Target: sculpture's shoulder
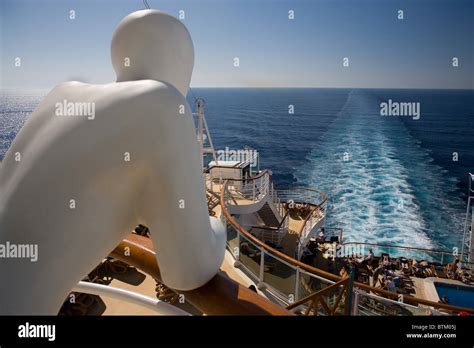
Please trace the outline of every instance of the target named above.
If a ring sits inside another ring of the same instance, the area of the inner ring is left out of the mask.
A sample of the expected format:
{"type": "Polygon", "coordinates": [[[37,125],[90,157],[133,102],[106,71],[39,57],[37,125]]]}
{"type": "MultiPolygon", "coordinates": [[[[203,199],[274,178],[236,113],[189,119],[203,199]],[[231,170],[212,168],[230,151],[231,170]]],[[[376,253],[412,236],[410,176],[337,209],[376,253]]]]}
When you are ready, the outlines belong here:
{"type": "Polygon", "coordinates": [[[186,99],[179,91],[179,90],[172,85],[164,82],[153,80],[141,80],[137,81],[131,81],[115,83],[110,85],[114,88],[117,95],[123,96],[124,99],[145,101],[149,99],[154,100],[156,105],[157,101],[176,104],[177,103],[186,103],[186,99]]]}
{"type": "Polygon", "coordinates": [[[143,80],[119,82],[97,85],[87,84],[75,82],[68,82],[57,86],[50,94],[55,96],[51,99],[56,100],[65,98],[70,100],[94,102],[98,110],[102,108],[118,107],[127,109],[131,106],[136,106],[136,112],[140,112],[140,109],[149,112],[150,108],[163,107],[163,108],[170,107],[175,108],[180,105],[187,105],[186,98],[172,85],[164,82],[148,79],[150,80],[143,80]]]}
{"type": "Polygon", "coordinates": [[[104,84],[91,84],[75,81],[68,81],[60,84],[53,88],[46,98],[50,97],[54,97],[58,95],[68,95],[75,96],[79,93],[82,97],[86,98],[92,95],[99,97],[104,96],[115,96],[129,100],[146,97],[148,95],[152,95],[156,97],[162,96],[168,98],[177,99],[182,101],[185,100],[184,96],[172,85],[165,82],[148,79],[146,80],[142,80],[119,82],[104,84]]]}

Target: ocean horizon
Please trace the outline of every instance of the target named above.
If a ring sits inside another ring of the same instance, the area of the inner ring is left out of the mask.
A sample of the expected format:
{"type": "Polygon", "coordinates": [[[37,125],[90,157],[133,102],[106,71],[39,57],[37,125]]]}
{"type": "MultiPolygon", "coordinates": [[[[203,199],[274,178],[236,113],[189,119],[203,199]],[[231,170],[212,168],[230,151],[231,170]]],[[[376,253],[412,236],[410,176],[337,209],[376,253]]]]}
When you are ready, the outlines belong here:
{"type": "MultiPolygon", "coordinates": [[[[472,120],[474,116],[474,90],[409,89],[295,88],[278,88],[194,87],[188,94],[188,102],[192,104],[195,97],[202,97],[207,102],[205,111],[215,148],[240,149],[247,144],[260,152],[261,167],[272,170],[276,188],[308,187],[327,192],[329,200],[327,226],[343,227],[345,240],[410,246],[424,248],[450,249],[461,246],[469,171],[474,173],[474,132],[472,120]],[[380,105],[387,100],[420,103],[420,118],[380,116],[380,105]],[[288,105],[294,105],[294,114],[288,114],[288,105]]],[[[0,113],[0,161],[23,124],[45,95],[14,95],[3,92],[0,113]]]]}

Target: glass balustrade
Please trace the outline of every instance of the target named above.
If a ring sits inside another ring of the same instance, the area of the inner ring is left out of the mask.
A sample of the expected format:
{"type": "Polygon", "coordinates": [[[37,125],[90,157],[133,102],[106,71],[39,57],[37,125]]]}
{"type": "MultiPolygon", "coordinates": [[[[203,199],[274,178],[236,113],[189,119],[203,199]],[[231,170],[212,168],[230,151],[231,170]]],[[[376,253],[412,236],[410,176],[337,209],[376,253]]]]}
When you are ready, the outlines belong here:
{"type": "Polygon", "coordinates": [[[240,234],[239,241],[239,260],[242,264],[249,272],[253,274],[255,278],[259,278],[261,258],[262,252],[260,248],[244,236],[240,234]]]}
{"type": "Polygon", "coordinates": [[[289,303],[293,303],[296,297],[295,291],[296,287],[296,267],[292,266],[273,256],[269,254],[265,253],[264,258],[264,263],[263,282],[269,285],[281,293],[289,299],[289,303]]]}
{"type": "MultiPolygon", "coordinates": [[[[258,284],[260,289],[267,291],[283,304],[290,304],[305,298],[331,285],[335,282],[302,269],[297,264],[284,261],[272,252],[259,245],[237,229],[233,224],[229,222],[224,214],[220,217],[226,227],[228,247],[234,258],[240,262],[242,271],[258,284]]],[[[351,293],[353,301],[351,315],[448,315],[447,311],[440,310],[422,305],[416,306],[379,296],[356,287],[351,293]]],[[[375,255],[387,254],[393,257],[397,257],[397,252],[403,252],[404,257],[409,257],[410,251],[416,254],[417,260],[420,261],[420,254],[426,260],[443,263],[452,262],[456,256],[448,252],[417,249],[406,247],[382,246],[351,242],[342,244],[346,246],[358,246],[363,245],[367,250],[371,249],[375,255]]],[[[329,305],[334,304],[338,295],[337,291],[332,294],[325,294],[324,300],[329,305]]],[[[344,314],[344,300],[339,303],[336,314],[344,314]]],[[[342,233],[339,228],[326,231],[340,237],[342,233]]],[[[326,314],[319,304],[317,314],[326,314]]],[[[299,311],[308,307],[309,303],[298,307],[299,311]]]]}

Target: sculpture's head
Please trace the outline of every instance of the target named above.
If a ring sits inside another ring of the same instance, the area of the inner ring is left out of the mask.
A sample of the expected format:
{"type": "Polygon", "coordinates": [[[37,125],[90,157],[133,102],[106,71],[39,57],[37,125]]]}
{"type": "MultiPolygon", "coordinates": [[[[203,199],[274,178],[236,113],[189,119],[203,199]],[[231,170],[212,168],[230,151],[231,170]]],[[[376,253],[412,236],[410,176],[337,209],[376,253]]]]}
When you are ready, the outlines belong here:
{"type": "Polygon", "coordinates": [[[117,76],[117,82],[148,79],[152,79],[169,83],[176,87],[185,97],[190,83],[194,60],[194,53],[193,44],[189,33],[185,26],[176,18],[157,10],[141,10],[130,14],[121,21],[114,33],[111,46],[112,63],[117,76]]]}

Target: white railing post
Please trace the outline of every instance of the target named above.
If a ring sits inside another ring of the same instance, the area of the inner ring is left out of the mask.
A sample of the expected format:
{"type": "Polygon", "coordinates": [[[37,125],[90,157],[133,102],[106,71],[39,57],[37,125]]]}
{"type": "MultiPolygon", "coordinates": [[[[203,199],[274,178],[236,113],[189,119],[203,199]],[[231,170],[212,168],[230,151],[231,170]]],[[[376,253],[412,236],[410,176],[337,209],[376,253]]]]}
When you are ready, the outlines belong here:
{"type": "Polygon", "coordinates": [[[270,191],[270,179],[268,175],[265,175],[265,181],[264,194],[268,194],[270,191]]]}
{"type": "Polygon", "coordinates": [[[356,316],[358,315],[359,296],[359,292],[355,289],[354,289],[352,294],[350,294],[351,297],[353,293],[353,299],[352,304],[351,315],[356,316]]]}
{"type": "Polygon", "coordinates": [[[256,180],[251,181],[253,182],[252,187],[252,199],[255,200],[255,192],[256,180]]]}
{"type": "Polygon", "coordinates": [[[260,247],[261,255],[260,263],[259,278],[259,282],[262,283],[263,283],[264,275],[264,267],[265,253],[264,249],[260,247]]]}
{"type": "Polygon", "coordinates": [[[299,266],[296,266],[296,275],[295,280],[296,278],[295,291],[295,302],[299,300],[299,291],[300,275],[299,266]]]}
{"type": "MultiPolygon", "coordinates": [[[[240,264],[240,247],[241,241],[240,243],[241,236],[240,231],[237,230],[237,247],[236,245],[237,251],[237,255],[234,254],[234,257],[236,257],[236,262],[237,260],[240,264]]],[[[234,249],[233,252],[235,251],[234,249]]]]}

